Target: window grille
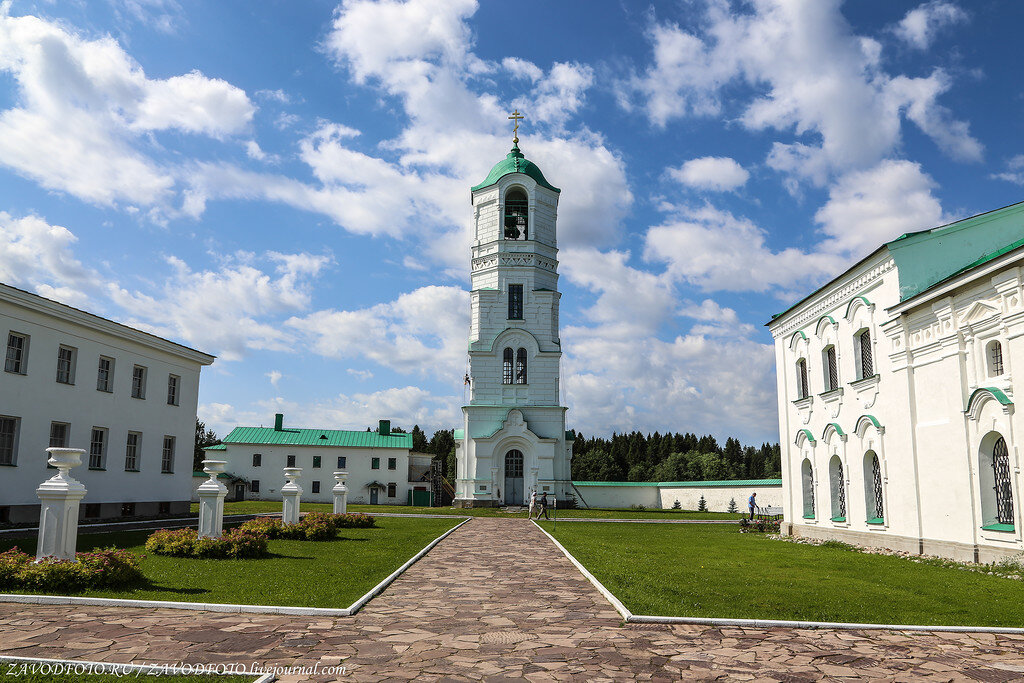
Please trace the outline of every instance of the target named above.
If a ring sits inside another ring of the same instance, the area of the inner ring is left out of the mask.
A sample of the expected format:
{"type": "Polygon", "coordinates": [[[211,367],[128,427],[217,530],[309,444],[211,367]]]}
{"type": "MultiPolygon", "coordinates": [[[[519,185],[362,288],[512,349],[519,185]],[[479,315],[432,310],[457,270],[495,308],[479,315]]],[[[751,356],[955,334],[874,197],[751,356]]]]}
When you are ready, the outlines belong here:
{"type": "Polygon", "coordinates": [[[396,470],[397,468],[397,458],[388,458],[388,470],[396,470]]]}
{"type": "Polygon", "coordinates": [[[995,341],[991,343],[989,352],[990,360],[991,375],[994,376],[1002,375],[1004,371],[1003,357],[1000,342],[995,341]]]}
{"type": "Polygon", "coordinates": [[[527,356],[525,348],[519,348],[516,354],[515,384],[527,384],[527,356]]]}
{"type": "Polygon", "coordinates": [[[13,333],[10,333],[8,339],[5,364],[5,371],[18,374],[24,374],[25,370],[24,367],[26,340],[26,336],[13,333]]]}
{"type": "Polygon", "coordinates": [[[390,482],[387,486],[387,497],[393,498],[397,496],[397,489],[396,484],[390,482]]]}
{"type": "Polygon", "coordinates": [[[91,433],[89,467],[101,470],[104,466],[105,444],[106,430],[98,428],[94,428],[91,433]]]}
{"type": "Polygon", "coordinates": [[[872,377],[874,374],[870,330],[865,330],[859,336],[859,347],[861,362],[861,379],[872,377]]]}
{"type": "Polygon", "coordinates": [[[167,405],[179,405],[178,393],[180,377],[169,374],[168,382],[167,405]]]}
{"type": "Polygon", "coordinates": [[[312,461],[312,468],[321,468],[322,462],[322,456],[313,456],[312,461]]]}
{"type": "Polygon", "coordinates": [[[513,351],[510,347],[504,348],[503,357],[502,383],[507,385],[513,383],[513,351]]]}
{"type": "Polygon", "coordinates": [[[835,501],[833,513],[833,517],[838,518],[846,518],[846,507],[845,490],[843,474],[843,467],[841,462],[836,462],[833,484],[835,488],[835,501]]]}
{"type": "Polygon", "coordinates": [[[311,493],[316,494],[320,493],[320,481],[313,481],[312,484],[311,493]]]}
{"type": "Polygon", "coordinates": [[[994,474],[997,519],[999,524],[1013,524],[1013,510],[1012,489],[1007,445],[1004,438],[1000,437],[993,446],[992,462],[994,474]]]}
{"type": "Polygon", "coordinates": [[[347,459],[346,456],[338,456],[337,461],[337,467],[340,468],[345,468],[347,459]]]}
{"type": "Polygon", "coordinates": [[[100,357],[98,362],[97,381],[97,391],[110,392],[111,390],[110,384],[111,384],[112,367],[113,363],[111,358],[100,357]]]}
{"type": "Polygon", "coordinates": [[[524,288],[523,284],[508,284],[508,319],[515,320],[519,320],[523,319],[523,292],[524,288]]]}
{"type": "Polygon", "coordinates": [[[15,444],[18,424],[16,418],[6,417],[0,417],[0,465],[15,465],[15,444]]]}
{"type": "Polygon", "coordinates": [[[836,351],[835,346],[830,346],[826,351],[827,372],[826,383],[826,391],[832,391],[838,389],[838,373],[836,351]]]}
{"type": "Polygon", "coordinates": [[[802,483],[803,493],[803,516],[806,518],[814,518],[815,512],[813,482],[813,469],[809,462],[805,460],[803,471],[803,479],[802,483]]]}
{"type": "Polygon", "coordinates": [[[521,190],[513,189],[505,196],[504,217],[504,238],[511,240],[529,240],[528,229],[528,198],[521,190]]]}
{"type": "Polygon", "coordinates": [[[872,456],[872,475],[874,499],[874,518],[879,519],[884,519],[882,480],[880,464],[877,454],[872,456]]]}
{"type": "Polygon", "coordinates": [[[796,365],[797,371],[798,395],[798,399],[806,398],[809,394],[807,371],[807,365],[805,359],[798,360],[796,365]]]}
{"type": "Polygon", "coordinates": [[[72,375],[73,356],[74,352],[71,348],[61,346],[58,350],[58,355],[56,381],[59,383],[71,384],[73,380],[72,375]]]}
{"type": "Polygon", "coordinates": [[[133,370],[132,385],[132,397],[143,399],[145,398],[145,390],[146,368],[142,366],[134,366],[133,370]]]}
{"type": "Polygon", "coordinates": [[[519,478],[523,477],[524,467],[524,462],[523,453],[518,450],[515,449],[508,451],[505,457],[505,477],[510,478],[519,478]]]}
{"type": "Polygon", "coordinates": [[[51,426],[49,442],[49,447],[66,447],[68,442],[68,423],[52,422],[51,426]]]}
{"type": "Polygon", "coordinates": [[[296,455],[287,455],[286,460],[286,467],[296,467],[296,455]]]}
{"type": "Polygon", "coordinates": [[[127,433],[126,448],[125,471],[138,471],[138,456],[139,434],[132,432],[127,433]]]}
{"type": "Polygon", "coordinates": [[[260,492],[260,480],[256,479],[252,479],[250,483],[250,491],[254,493],[260,492]]]}
{"type": "Polygon", "coordinates": [[[161,469],[162,473],[173,473],[173,465],[175,446],[175,438],[172,436],[164,436],[163,443],[161,463],[161,469]]]}
{"type": "Polygon", "coordinates": [[[260,467],[262,463],[262,454],[258,453],[254,453],[252,457],[252,467],[260,467]]]}
{"type": "Polygon", "coordinates": [[[371,469],[372,469],[376,470],[380,468],[380,458],[378,457],[375,457],[371,458],[371,469]]]}

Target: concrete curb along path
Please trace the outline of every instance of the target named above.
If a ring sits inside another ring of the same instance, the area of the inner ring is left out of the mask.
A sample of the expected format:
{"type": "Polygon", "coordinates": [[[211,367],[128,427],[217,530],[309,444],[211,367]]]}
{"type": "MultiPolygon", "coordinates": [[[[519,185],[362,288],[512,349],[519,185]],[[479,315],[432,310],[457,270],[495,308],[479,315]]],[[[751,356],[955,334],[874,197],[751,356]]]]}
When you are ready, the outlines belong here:
{"type": "Polygon", "coordinates": [[[364,605],[377,595],[445,538],[472,519],[468,517],[436,538],[391,574],[346,608],[327,608],[305,607],[185,602],[45,595],[0,594],[0,602],[54,605],[80,605],[175,609],[180,610],[267,614],[346,617],[355,615],[364,605]]]}
{"type": "Polygon", "coordinates": [[[625,623],[670,624],[712,626],[717,627],[784,628],[854,630],[871,630],[1001,634],[1020,635],[1024,634],[1024,628],[1000,627],[940,626],[856,623],[755,619],[683,617],[646,615],[635,615],[568,551],[563,545],[535,521],[533,522],[565,556],[566,556],[612,605],[622,616],[625,623]]]}

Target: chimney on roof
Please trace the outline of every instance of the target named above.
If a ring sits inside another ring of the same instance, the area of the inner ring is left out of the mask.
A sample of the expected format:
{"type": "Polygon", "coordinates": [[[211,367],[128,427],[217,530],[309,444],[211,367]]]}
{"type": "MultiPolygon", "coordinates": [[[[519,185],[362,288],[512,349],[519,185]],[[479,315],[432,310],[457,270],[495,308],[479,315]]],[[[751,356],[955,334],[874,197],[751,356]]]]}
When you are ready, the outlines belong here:
{"type": "Polygon", "coordinates": [[[275,422],[274,431],[283,431],[283,413],[275,413],[275,422]]]}
{"type": "Polygon", "coordinates": [[[383,436],[389,436],[391,433],[391,424],[390,420],[379,420],[379,426],[378,433],[383,436]]]}

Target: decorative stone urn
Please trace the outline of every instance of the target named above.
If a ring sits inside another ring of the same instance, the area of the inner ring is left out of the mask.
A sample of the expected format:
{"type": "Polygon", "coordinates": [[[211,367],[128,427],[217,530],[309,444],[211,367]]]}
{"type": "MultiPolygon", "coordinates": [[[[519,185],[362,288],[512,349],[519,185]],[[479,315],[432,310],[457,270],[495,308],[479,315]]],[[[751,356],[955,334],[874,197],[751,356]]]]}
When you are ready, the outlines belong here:
{"type": "Polygon", "coordinates": [[[70,469],[81,464],[81,459],[85,451],[81,449],[51,447],[46,449],[49,464],[58,469],[58,473],[44,482],[37,488],[36,492],[41,501],[40,517],[36,561],[48,557],[76,561],[76,550],[79,512],[80,502],[87,492],[84,485],[70,476],[70,469]]]}
{"type": "Polygon", "coordinates": [[[332,490],[333,496],[333,512],[336,514],[345,514],[347,510],[347,496],[348,490],[345,481],[348,472],[342,471],[337,471],[332,474],[337,482],[332,490]]]}
{"type": "Polygon", "coordinates": [[[287,482],[281,489],[283,501],[283,511],[282,520],[285,525],[299,523],[300,509],[300,500],[302,492],[302,488],[296,481],[302,475],[302,468],[294,467],[287,467],[283,469],[287,482]]]}
{"type": "Polygon", "coordinates": [[[224,472],[227,462],[220,460],[205,460],[201,462],[204,466],[203,471],[209,475],[209,479],[197,488],[197,494],[200,500],[198,535],[202,537],[220,537],[223,532],[224,503],[228,488],[218,480],[218,475],[224,472]]]}

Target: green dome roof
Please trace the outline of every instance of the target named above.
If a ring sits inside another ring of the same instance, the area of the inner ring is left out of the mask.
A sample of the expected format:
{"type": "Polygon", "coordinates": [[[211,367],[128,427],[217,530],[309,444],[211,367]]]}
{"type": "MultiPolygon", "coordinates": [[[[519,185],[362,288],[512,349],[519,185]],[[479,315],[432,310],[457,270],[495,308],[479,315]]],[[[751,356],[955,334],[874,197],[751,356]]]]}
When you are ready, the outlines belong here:
{"type": "Polygon", "coordinates": [[[519,149],[518,145],[514,145],[510,153],[493,167],[483,182],[471,188],[473,192],[495,184],[501,177],[513,173],[522,173],[528,175],[540,185],[555,192],[560,192],[560,189],[553,186],[547,182],[543,174],[537,165],[525,158],[519,149]]]}

